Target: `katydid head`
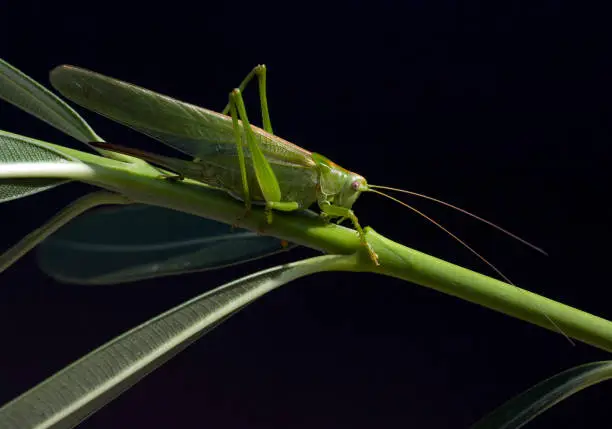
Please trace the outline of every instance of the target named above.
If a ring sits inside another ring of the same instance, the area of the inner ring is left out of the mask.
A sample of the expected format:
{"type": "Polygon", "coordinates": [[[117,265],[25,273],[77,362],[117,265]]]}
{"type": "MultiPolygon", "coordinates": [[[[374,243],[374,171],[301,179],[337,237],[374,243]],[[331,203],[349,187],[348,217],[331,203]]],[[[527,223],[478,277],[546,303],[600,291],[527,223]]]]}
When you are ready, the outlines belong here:
{"type": "Polygon", "coordinates": [[[334,204],[342,207],[351,208],[361,193],[367,191],[368,187],[366,179],[361,175],[347,171],[343,185],[337,194],[334,199],[334,204]]]}
{"type": "Polygon", "coordinates": [[[367,182],[364,177],[343,168],[327,158],[317,153],[312,153],[312,156],[317,165],[320,174],[319,179],[319,191],[326,200],[336,206],[347,208],[351,208],[361,193],[368,190],[367,182]]]}

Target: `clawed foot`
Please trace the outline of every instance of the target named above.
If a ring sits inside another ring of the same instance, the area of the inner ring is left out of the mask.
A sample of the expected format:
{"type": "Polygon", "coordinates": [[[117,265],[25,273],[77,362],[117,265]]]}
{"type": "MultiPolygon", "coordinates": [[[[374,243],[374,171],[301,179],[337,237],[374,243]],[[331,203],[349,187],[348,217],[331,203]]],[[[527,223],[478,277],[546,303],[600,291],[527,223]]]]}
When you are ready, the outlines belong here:
{"type": "Polygon", "coordinates": [[[370,244],[366,241],[362,241],[362,244],[365,245],[367,250],[370,257],[370,258],[376,266],[380,266],[380,263],[378,259],[378,256],[370,244]]]}
{"type": "Polygon", "coordinates": [[[267,207],[265,210],[265,212],[266,220],[267,224],[271,224],[273,220],[273,216],[272,209],[267,207]]]}
{"type": "Polygon", "coordinates": [[[244,214],[238,217],[231,226],[231,229],[232,231],[240,227],[239,225],[242,220],[249,216],[251,212],[251,208],[249,207],[248,209],[247,207],[244,213],[244,214]]]}

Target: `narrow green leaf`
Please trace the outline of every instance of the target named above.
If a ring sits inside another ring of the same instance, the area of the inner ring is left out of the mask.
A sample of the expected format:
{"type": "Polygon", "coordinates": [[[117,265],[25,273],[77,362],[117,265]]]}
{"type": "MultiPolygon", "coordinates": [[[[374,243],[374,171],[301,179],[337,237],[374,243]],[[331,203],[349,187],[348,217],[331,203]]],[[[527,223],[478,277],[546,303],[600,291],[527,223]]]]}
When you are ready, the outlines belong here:
{"type": "Polygon", "coordinates": [[[71,203],[41,226],[31,232],[17,243],[0,255],[0,273],[10,267],[29,251],[59,229],[60,229],[73,219],[89,209],[102,205],[113,204],[131,204],[130,199],[120,194],[104,191],[98,191],[84,196],[71,203]]]}
{"type": "MultiPolygon", "coordinates": [[[[61,162],[79,161],[59,151],[48,146],[43,142],[23,136],[10,133],[0,130],[0,171],[3,164],[22,163],[61,162]]],[[[0,203],[21,198],[46,190],[68,181],[64,179],[32,178],[21,178],[19,179],[0,179],[0,203]]]]}
{"type": "Polygon", "coordinates": [[[173,210],[145,205],[134,205],[118,207],[106,207],[83,214],[45,240],[37,249],[39,265],[46,274],[61,282],[90,285],[104,285],[131,282],[151,278],[204,271],[243,263],[287,250],[282,247],[281,240],[242,229],[231,228],[226,224],[173,210]]]}
{"type": "Polygon", "coordinates": [[[37,82],[0,58],[0,98],[44,121],[63,132],[84,143],[95,141],[103,141],[92,129],[85,120],[61,99],[37,82]]]}
{"type": "Polygon", "coordinates": [[[612,361],[601,361],[575,367],[560,373],[538,384],[504,404],[473,426],[472,429],[518,429],[551,407],[559,403],[570,396],[588,387],[612,378],[612,361]]]}
{"type": "Polygon", "coordinates": [[[203,335],[232,315],[265,294],[295,279],[321,271],[348,269],[356,264],[356,257],[329,255],[312,258],[262,271],[224,285],[182,304],[120,336],[82,358],[22,395],[0,408],[0,427],[4,429],[15,429],[72,428],[106,404],[203,335]]]}

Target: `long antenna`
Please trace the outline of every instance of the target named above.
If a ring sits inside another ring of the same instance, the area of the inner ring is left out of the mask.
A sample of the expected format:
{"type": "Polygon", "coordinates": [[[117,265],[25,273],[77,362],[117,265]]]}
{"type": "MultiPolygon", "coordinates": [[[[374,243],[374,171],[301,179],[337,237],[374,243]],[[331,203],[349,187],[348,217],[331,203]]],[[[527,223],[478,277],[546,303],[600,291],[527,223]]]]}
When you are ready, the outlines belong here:
{"type": "Polygon", "coordinates": [[[542,249],[536,246],[516,235],[495,224],[472,213],[466,210],[441,200],[426,195],[411,191],[384,186],[372,185],[368,185],[369,188],[374,188],[400,192],[430,200],[454,209],[470,216],[480,221],[489,225],[526,245],[539,252],[547,256],[549,255],[542,249]]]}
{"type": "MultiPolygon", "coordinates": [[[[516,287],[518,287],[495,266],[466,243],[438,222],[417,209],[398,199],[375,189],[369,189],[369,192],[373,192],[398,203],[408,208],[418,214],[432,223],[452,237],[485,263],[498,274],[508,283],[516,287]]],[[[574,346],[576,345],[569,336],[544,312],[542,313],[547,319],[557,330],[560,333],[574,346]]],[[[369,188],[372,188],[371,184],[369,188]]]]}

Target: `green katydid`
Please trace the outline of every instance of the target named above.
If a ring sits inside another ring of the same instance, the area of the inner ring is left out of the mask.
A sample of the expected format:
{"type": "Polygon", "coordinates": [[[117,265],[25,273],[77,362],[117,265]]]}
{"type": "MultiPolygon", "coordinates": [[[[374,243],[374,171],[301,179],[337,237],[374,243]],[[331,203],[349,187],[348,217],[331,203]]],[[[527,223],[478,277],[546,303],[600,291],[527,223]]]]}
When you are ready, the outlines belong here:
{"type": "Polygon", "coordinates": [[[97,147],[135,156],[186,178],[190,178],[221,189],[244,202],[248,212],[252,202],[264,203],[268,222],[272,222],[272,210],[288,212],[307,208],[317,201],[323,219],[350,219],[374,263],[378,264],[377,254],[369,243],[352,207],[362,192],[373,192],[391,199],[409,208],[429,220],[449,234],[509,281],[499,270],[441,225],[414,208],[384,193],[380,189],[402,192],[435,201],[458,210],[490,225],[543,253],[540,249],[494,224],[455,206],[428,196],[405,190],[368,184],[364,177],[343,168],[319,154],[310,152],[273,134],[266,96],[266,66],[258,65],[247,76],[237,88],[230,92],[228,105],[219,113],[176,100],[167,96],[87,70],[71,66],[61,66],[54,69],[50,76],[53,86],[62,94],[78,104],[156,139],[194,158],[189,160],[163,156],[139,150],[106,143],[94,143],[97,147]],[[254,77],[258,79],[263,130],[249,123],[241,92],[254,77]]]}

